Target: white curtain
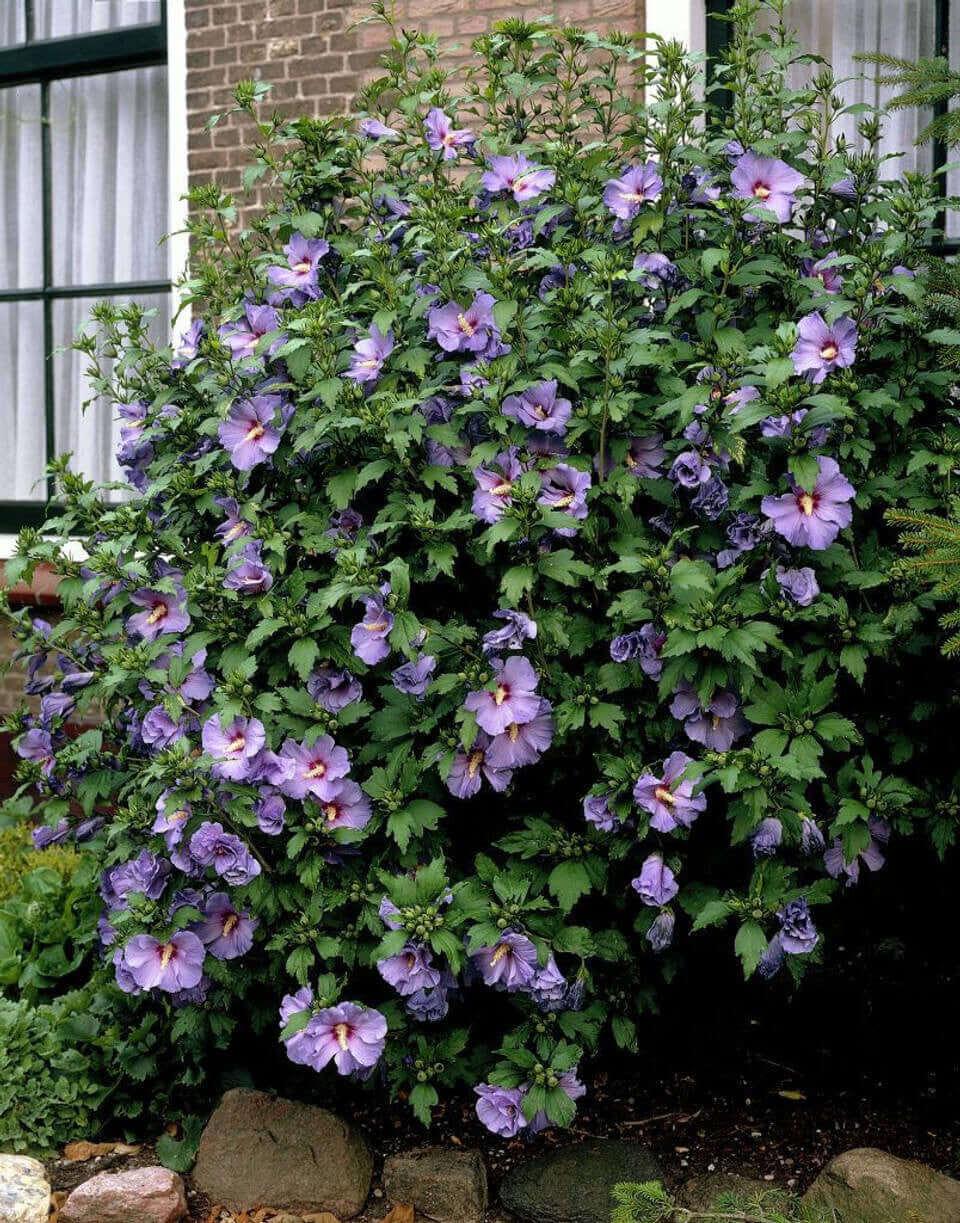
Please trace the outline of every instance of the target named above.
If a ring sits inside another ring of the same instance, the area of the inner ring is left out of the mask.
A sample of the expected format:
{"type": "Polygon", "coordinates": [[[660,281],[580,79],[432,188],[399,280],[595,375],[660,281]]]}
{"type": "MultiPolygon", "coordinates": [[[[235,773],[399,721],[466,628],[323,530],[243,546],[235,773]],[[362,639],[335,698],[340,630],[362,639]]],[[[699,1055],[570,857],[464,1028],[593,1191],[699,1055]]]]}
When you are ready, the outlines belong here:
{"type": "MultiPolygon", "coordinates": [[[[159,240],[169,227],[167,189],[167,86],[164,66],[52,82],[49,91],[52,215],[53,286],[57,287],[166,279],[168,272],[166,249],[159,240]]],[[[55,350],[68,346],[95,299],[55,299],[52,310],[54,355],[44,354],[42,308],[38,300],[0,304],[0,500],[37,500],[44,496],[39,480],[46,462],[44,376],[53,377],[55,452],[73,451],[73,468],[96,480],[120,478],[114,458],[118,426],[106,404],[95,405],[82,417],[81,405],[90,393],[84,375],[85,357],[55,350]]],[[[3,176],[4,207],[0,213],[0,289],[38,289],[42,284],[41,114],[39,85],[0,90],[0,172],[3,176]]],[[[35,0],[36,38],[60,37],[158,20],[159,0],[35,0]]],[[[20,5],[0,0],[0,47],[23,40],[20,5]]],[[[161,343],[169,337],[169,295],[142,297],[143,304],[159,308],[151,330],[161,343]]]]}

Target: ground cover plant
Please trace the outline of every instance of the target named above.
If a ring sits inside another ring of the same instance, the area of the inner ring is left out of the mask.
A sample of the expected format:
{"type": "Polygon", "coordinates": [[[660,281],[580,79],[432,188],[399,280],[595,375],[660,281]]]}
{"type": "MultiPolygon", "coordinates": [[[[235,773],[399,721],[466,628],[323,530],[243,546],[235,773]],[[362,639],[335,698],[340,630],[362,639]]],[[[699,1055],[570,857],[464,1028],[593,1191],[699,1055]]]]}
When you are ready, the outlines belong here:
{"type": "Polygon", "coordinates": [[[140,310],[100,306],[86,340],[98,410],[120,414],[120,463],[136,495],[123,500],[53,464],[61,507],[46,534],[24,531],[10,577],[49,561],[63,574],[60,622],[12,615],[39,710],[14,719],[21,780],[44,801],[38,840],[80,835],[101,863],[102,952],[117,989],[165,1019],[178,1050],[249,1039],[311,1073],[384,1083],[426,1121],[444,1090],[471,1089],[481,1122],[501,1137],[572,1121],[589,1053],[643,1042],[642,1018],[696,939],[712,939],[776,987],[830,957],[831,905],[913,835],[945,852],[955,839],[958,802],[951,754],[933,750],[952,699],[944,668],[926,661],[937,625],[931,603],[897,567],[891,506],[936,512],[948,498],[957,426],[936,335],[923,320],[928,247],[942,202],[928,178],[893,174],[877,150],[882,115],[862,111],[860,152],[829,135],[840,101],[826,66],[800,91],[785,82],[796,57],[779,3],[736,5],[731,46],[702,101],[702,65],[677,47],[509,19],[478,40],[468,67],[449,78],[434,40],[400,29],[353,117],[289,122],[264,118],[259,86],[241,86],[236,104],[260,122],[249,181],[274,185],[277,204],[239,233],[234,202],[212,186],[194,191],[192,322],[173,350],[151,345],[140,310]],[[63,722],[89,703],[104,711],[102,725],[68,739],[63,722]],[[82,540],[87,559],[70,560],[64,539],[82,540]]]}

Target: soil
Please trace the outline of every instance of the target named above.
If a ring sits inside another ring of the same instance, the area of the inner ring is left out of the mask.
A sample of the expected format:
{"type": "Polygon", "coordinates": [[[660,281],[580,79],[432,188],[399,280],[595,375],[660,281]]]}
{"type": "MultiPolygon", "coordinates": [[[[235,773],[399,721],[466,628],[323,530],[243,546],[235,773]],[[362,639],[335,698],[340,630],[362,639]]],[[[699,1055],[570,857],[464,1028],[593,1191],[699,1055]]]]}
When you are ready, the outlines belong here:
{"type": "MultiPolygon", "coordinates": [[[[801,1193],[832,1157],[852,1147],[872,1146],[927,1163],[949,1175],[960,1175],[960,1119],[930,1123],[930,1093],[922,1090],[906,1100],[885,1092],[881,1083],[868,1090],[831,1092],[809,1086],[787,1066],[758,1057],[743,1076],[724,1085],[707,1087],[692,1074],[679,1072],[668,1078],[615,1078],[609,1073],[596,1076],[571,1132],[542,1135],[534,1140],[497,1140],[480,1127],[468,1103],[440,1111],[430,1138],[404,1111],[386,1110],[372,1116],[368,1100],[359,1100],[353,1120],[365,1133],[380,1162],[385,1155],[431,1142],[482,1148],[487,1160],[494,1200],[498,1183],[509,1168],[529,1154],[590,1137],[618,1136],[642,1142],[658,1156],[673,1187],[693,1176],[711,1172],[738,1172],[801,1193]]],[[[100,1171],[116,1171],[157,1162],[152,1148],[147,1143],[133,1155],[109,1155],[81,1162],[52,1161],[49,1168],[53,1190],[69,1190],[100,1171]]],[[[203,1198],[186,1176],[192,1223],[228,1223],[235,1216],[203,1198]]],[[[382,1219],[389,1209],[377,1178],[366,1214],[357,1223],[382,1219]]],[[[510,1216],[494,1210],[488,1216],[489,1223],[501,1223],[510,1216]]],[[[270,1214],[252,1215],[239,1223],[262,1223],[270,1214]]]]}

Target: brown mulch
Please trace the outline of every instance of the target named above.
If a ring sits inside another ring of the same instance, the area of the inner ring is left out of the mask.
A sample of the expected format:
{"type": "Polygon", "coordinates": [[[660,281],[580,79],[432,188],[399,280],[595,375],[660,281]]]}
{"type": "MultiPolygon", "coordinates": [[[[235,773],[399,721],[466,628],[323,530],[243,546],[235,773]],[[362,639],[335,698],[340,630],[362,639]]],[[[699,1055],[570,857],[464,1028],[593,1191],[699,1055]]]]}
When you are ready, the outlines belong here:
{"type": "MultiPolygon", "coordinates": [[[[708,1090],[692,1076],[680,1073],[657,1081],[617,1080],[606,1074],[595,1078],[571,1131],[545,1134],[536,1139],[497,1140],[480,1127],[468,1102],[438,1110],[437,1123],[429,1135],[401,1109],[374,1111],[369,1098],[356,1100],[354,1122],[364,1131],[381,1164],[384,1155],[432,1142],[442,1145],[480,1147],[486,1156],[493,1191],[511,1166],[529,1155],[590,1137],[622,1137],[642,1142],[662,1160],[667,1180],[675,1186],[692,1176],[712,1172],[737,1172],[801,1192],[832,1157],[852,1147],[875,1146],[905,1158],[918,1159],[950,1175],[960,1175],[960,1116],[939,1123],[931,1121],[930,1094],[922,1090],[911,1100],[878,1097],[878,1092],[826,1092],[803,1083],[791,1069],[771,1063],[761,1084],[755,1075],[708,1090]]],[[[54,1190],[68,1190],[100,1171],[116,1171],[157,1162],[152,1146],[146,1144],[132,1151],[97,1154],[82,1161],[53,1160],[48,1166],[54,1190]]],[[[206,1200],[186,1176],[192,1223],[270,1223],[269,1211],[235,1216],[206,1200]]],[[[390,1207],[377,1180],[366,1213],[358,1223],[371,1223],[389,1217],[390,1207]]],[[[490,1223],[507,1219],[501,1211],[489,1214],[490,1223]]],[[[389,1223],[405,1223],[397,1214],[389,1223]]]]}

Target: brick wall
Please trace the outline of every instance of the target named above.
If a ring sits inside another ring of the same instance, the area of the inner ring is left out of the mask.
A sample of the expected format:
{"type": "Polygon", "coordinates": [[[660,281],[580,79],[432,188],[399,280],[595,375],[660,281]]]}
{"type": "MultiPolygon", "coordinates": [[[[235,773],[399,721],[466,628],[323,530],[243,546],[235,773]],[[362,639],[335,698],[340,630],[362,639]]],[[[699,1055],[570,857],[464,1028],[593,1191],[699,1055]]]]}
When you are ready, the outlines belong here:
{"type": "MultiPolygon", "coordinates": [[[[250,77],[272,83],[268,106],[286,115],[338,113],[348,109],[359,84],[373,72],[386,35],[383,27],[370,24],[351,31],[350,24],[370,10],[359,0],[185,0],[187,33],[187,92],[189,177],[191,185],[216,180],[228,191],[238,190],[251,136],[248,121],[236,116],[208,132],[203,129],[209,114],[230,108],[235,84],[250,77]]],[[[574,24],[599,29],[644,30],[644,0],[460,0],[397,0],[396,9],[401,24],[421,28],[466,46],[494,21],[515,14],[529,17],[550,15],[560,24],[574,24]]]]}

